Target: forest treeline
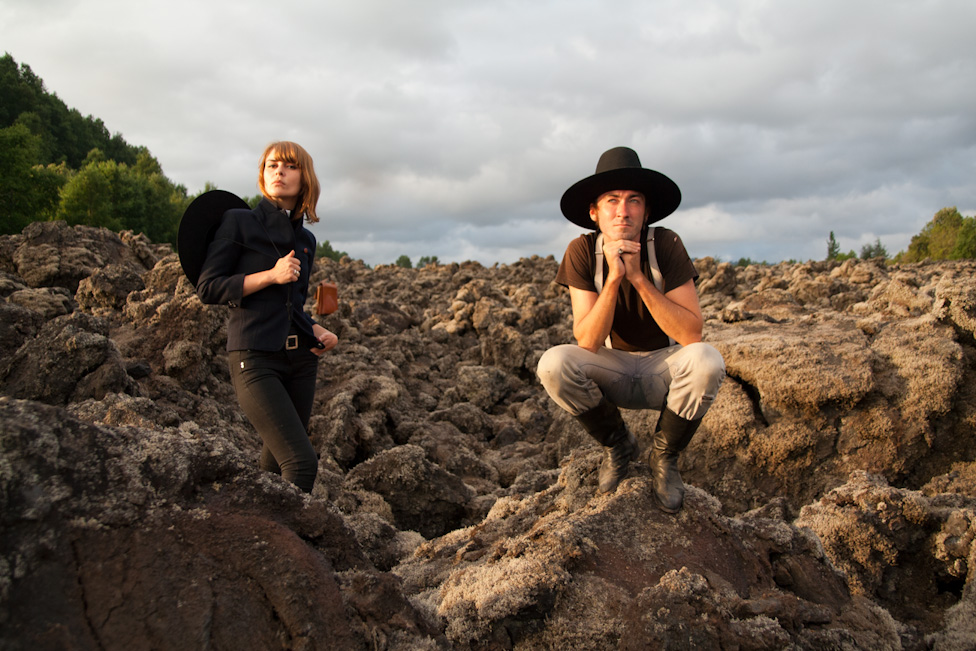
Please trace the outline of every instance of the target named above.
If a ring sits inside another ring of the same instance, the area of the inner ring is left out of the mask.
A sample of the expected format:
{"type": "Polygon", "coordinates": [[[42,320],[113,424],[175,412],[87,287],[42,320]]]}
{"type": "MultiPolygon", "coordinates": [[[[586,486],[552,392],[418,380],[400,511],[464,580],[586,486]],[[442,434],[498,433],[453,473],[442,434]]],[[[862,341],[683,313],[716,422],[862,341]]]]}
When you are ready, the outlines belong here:
{"type": "Polygon", "coordinates": [[[962,216],[955,207],[941,209],[918,235],[913,236],[906,251],[895,256],[895,262],[918,262],[926,259],[939,260],[972,259],[976,258],[976,216],[962,216]]]}
{"type": "MultiPolygon", "coordinates": [[[[976,259],[976,216],[964,217],[956,207],[947,207],[938,211],[919,233],[912,237],[907,249],[890,258],[879,238],[874,244],[863,245],[859,258],[864,259],[881,258],[896,263],[907,263],[920,262],[927,259],[938,260],[976,259]]],[[[853,250],[843,254],[832,230],[827,241],[827,260],[842,260],[859,257],[853,250]]]]}
{"type": "MultiPolygon", "coordinates": [[[[180,217],[192,198],[184,186],[169,181],[155,157],[144,147],[129,145],[118,132],[112,135],[100,119],[83,115],[46,90],[43,82],[26,63],[19,65],[8,52],[0,60],[0,235],[18,233],[32,221],[57,219],[71,223],[142,232],[153,241],[175,243],[180,217]]],[[[909,243],[908,249],[891,257],[879,240],[862,248],[860,258],[881,258],[895,262],[915,262],[927,259],[976,259],[976,217],[961,215],[955,207],[941,209],[909,243]]],[[[832,231],[827,242],[827,259],[841,260],[858,256],[854,251],[842,254],[832,231]]],[[[338,260],[347,254],[333,249],[328,241],[320,243],[318,254],[338,260]]],[[[400,256],[395,265],[413,267],[408,257],[400,256]]],[[[421,257],[418,266],[437,262],[437,257],[421,257]]],[[[254,206],[260,196],[243,198],[254,206]]],[[[209,183],[202,191],[214,189],[209,183]]]]}
{"type": "Polygon", "coordinates": [[[179,220],[190,199],[184,186],[172,183],[164,174],[159,163],[146,148],[128,144],[120,134],[111,134],[102,121],[69,108],[56,94],[47,92],[42,81],[26,63],[19,65],[8,52],[0,60],[0,217],[0,234],[18,233],[32,221],[58,219],[73,224],[103,226],[116,231],[127,229],[144,233],[153,241],[175,243],[179,220]]]}

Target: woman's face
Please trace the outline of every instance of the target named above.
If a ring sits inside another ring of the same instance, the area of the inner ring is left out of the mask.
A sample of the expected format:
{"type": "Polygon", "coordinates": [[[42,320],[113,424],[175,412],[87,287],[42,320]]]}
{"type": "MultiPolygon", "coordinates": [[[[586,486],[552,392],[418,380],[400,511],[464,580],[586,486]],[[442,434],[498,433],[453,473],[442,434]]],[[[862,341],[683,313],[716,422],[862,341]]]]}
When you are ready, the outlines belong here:
{"type": "Polygon", "coordinates": [[[280,207],[293,210],[302,191],[301,172],[297,164],[289,163],[278,159],[278,151],[271,151],[265,160],[263,169],[265,190],[269,197],[275,200],[280,207]]]}

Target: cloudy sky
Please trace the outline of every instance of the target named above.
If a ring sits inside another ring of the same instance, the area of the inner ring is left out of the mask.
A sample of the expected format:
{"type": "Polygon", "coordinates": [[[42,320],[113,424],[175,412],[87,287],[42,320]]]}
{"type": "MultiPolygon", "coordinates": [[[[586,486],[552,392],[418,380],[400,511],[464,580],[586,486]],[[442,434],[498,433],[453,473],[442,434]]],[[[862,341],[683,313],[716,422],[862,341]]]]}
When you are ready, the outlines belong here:
{"type": "Polygon", "coordinates": [[[568,241],[583,231],[563,219],[557,205],[563,190],[592,172],[601,152],[618,144],[634,147],[645,166],[667,173],[682,188],[683,203],[663,224],[679,232],[693,256],[775,261],[823,259],[831,230],[845,252],[879,240],[894,255],[944,206],[957,206],[964,215],[976,214],[976,3],[971,0],[542,0],[514,2],[503,0],[335,0],[260,2],[241,0],[138,2],[130,0],[0,0],[0,49],[28,66],[70,107],[103,120],[109,131],[150,149],[169,178],[196,194],[209,182],[243,196],[256,194],[257,159],[266,144],[279,138],[297,141],[312,154],[323,189],[315,236],[370,264],[390,263],[400,256],[436,256],[442,261],[512,262],[532,254],[561,256],[568,241]]]}

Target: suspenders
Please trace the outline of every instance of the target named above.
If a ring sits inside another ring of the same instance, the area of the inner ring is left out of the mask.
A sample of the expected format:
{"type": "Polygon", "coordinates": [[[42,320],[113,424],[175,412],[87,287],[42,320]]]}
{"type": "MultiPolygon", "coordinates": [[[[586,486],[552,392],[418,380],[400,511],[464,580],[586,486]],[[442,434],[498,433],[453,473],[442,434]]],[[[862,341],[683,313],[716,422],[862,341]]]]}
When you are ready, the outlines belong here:
{"type": "MultiPolygon", "coordinates": [[[[663,292],[663,276],[657,262],[655,247],[655,236],[659,226],[648,230],[648,237],[644,245],[654,285],[659,291],[663,292]]],[[[604,258],[602,246],[603,242],[603,234],[599,232],[595,245],[595,251],[596,262],[594,279],[597,295],[602,291],[603,283],[603,268],[604,258]]],[[[611,338],[608,334],[605,346],[612,349],[611,338]]],[[[674,346],[675,342],[669,335],[669,344],[674,346]]]]}

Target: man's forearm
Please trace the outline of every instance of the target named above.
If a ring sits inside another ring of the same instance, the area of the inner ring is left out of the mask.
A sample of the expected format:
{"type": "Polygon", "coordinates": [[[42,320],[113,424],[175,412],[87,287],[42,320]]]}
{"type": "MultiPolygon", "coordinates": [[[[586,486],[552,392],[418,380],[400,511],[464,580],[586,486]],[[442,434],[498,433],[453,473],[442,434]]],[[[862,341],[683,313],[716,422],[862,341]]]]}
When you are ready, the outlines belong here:
{"type": "MultiPolygon", "coordinates": [[[[664,332],[682,346],[701,341],[703,321],[700,314],[673,300],[661,292],[645,277],[644,282],[639,282],[636,286],[637,291],[655,321],[664,332]]],[[[686,288],[681,288],[684,300],[697,304],[697,295],[692,284],[690,291],[686,288]]]]}
{"type": "Polygon", "coordinates": [[[602,346],[609,335],[612,327],[616,305],[616,297],[620,279],[609,281],[585,316],[578,320],[574,320],[574,335],[580,347],[594,352],[602,346]]]}

